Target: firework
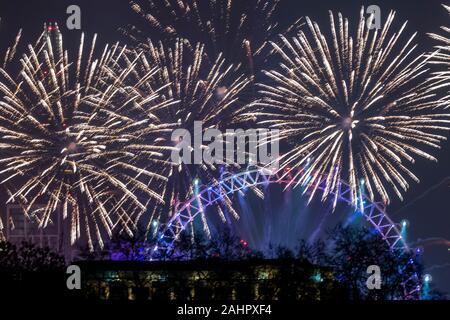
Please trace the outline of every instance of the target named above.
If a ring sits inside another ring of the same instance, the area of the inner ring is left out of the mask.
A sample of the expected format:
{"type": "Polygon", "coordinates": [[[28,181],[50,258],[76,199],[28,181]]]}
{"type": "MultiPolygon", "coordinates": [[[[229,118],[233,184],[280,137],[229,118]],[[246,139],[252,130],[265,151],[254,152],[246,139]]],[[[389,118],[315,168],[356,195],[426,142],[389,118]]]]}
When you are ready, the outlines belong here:
{"type": "MultiPolygon", "coordinates": [[[[5,53],[4,56],[2,66],[3,64],[3,68],[6,68],[7,64],[13,59],[17,49],[18,44],[19,44],[22,32],[20,29],[16,37],[13,45],[7,48],[5,53]]],[[[1,217],[0,218],[0,240],[5,240],[5,235],[3,234],[3,230],[4,228],[3,223],[1,217]]],[[[2,44],[4,41],[4,36],[2,33],[1,40],[2,38],[2,44]]],[[[0,16],[0,18],[0,28],[2,20],[0,16]]],[[[1,27],[0,30],[1,32],[1,27]]]]}
{"type": "Polygon", "coordinates": [[[144,32],[135,27],[131,27],[127,33],[140,43],[145,43],[147,39],[157,36],[161,40],[169,40],[169,44],[176,38],[185,38],[192,44],[201,43],[205,44],[205,50],[212,57],[222,53],[228,61],[244,65],[246,70],[254,74],[254,70],[259,68],[260,64],[265,60],[270,50],[269,40],[274,40],[279,33],[284,34],[297,31],[301,25],[301,20],[296,21],[289,26],[284,27],[275,21],[274,17],[277,13],[280,0],[214,0],[210,1],[188,0],[145,0],[143,1],[130,1],[132,9],[146,21],[149,30],[144,32]]]}
{"type": "Polygon", "coordinates": [[[379,196],[386,203],[390,203],[392,191],[402,200],[402,192],[409,188],[408,180],[420,181],[409,167],[419,158],[437,161],[427,150],[439,148],[450,123],[449,115],[439,111],[442,103],[435,92],[442,85],[434,79],[428,78],[427,57],[423,54],[415,55],[414,35],[403,40],[406,23],[398,30],[392,31],[395,12],[391,12],[381,30],[369,30],[365,20],[363,7],[356,33],[352,34],[348,21],[339,13],[337,19],[330,11],[331,29],[329,34],[322,33],[317,23],[307,18],[308,32],[302,32],[294,39],[282,38],[283,47],[273,44],[281,59],[280,69],[267,72],[268,82],[260,85],[262,99],[252,105],[253,112],[248,116],[261,118],[259,123],[282,129],[281,138],[291,143],[293,147],[281,157],[282,167],[287,174],[303,168],[299,173],[299,183],[311,191],[311,199],[317,190],[320,177],[327,176],[323,199],[340,188],[340,180],[348,181],[351,187],[352,201],[355,206],[364,188],[373,199],[379,196]]]}
{"type": "MultiPolygon", "coordinates": [[[[153,135],[155,141],[164,128],[136,118],[141,106],[134,102],[133,86],[121,87],[130,71],[126,69],[116,78],[107,73],[108,65],[114,63],[114,58],[121,53],[119,46],[104,49],[101,55],[97,57],[95,35],[91,46],[85,49],[85,39],[83,34],[75,61],[70,60],[70,52],[65,51],[62,36],[57,26],[47,26],[37,45],[28,47],[28,52],[21,59],[22,70],[16,78],[1,69],[0,89],[4,96],[0,103],[0,149],[1,183],[7,187],[10,198],[7,202],[16,202],[22,205],[25,215],[43,228],[50,224],[55,214],[60,214],[71,221],[70,239],[72,244],[83,236],[93,251],[95,239],[102,248],[104,235],[111,236],[115,228],[131,234],[135,226],[135,219],[145,211],[149,201],[163,201],[162,197],[152,188],[150,181],[167,179],[153,170],[162,154],[157,146],[151,146],[146,139],[153,135]]],[[[151,93],[145,103],[151,103],[151,93]]]]}
{"type": "MultiPolygon", "coordinates": [[[[437,40],[439,44],[434,47],[439,51],[430,55],[430,64],[435,64],[439,66],[443,71],[438,71],[433,74],[435,80],[438,81],[444,85],[449,82],[450,78],[449,68],[450,70],[450,28],[445,26],[441,26],[442,34],[428,34],[432,39],[437,40]]],[[[450,96],[448,95],[442,99],[448,108],[450,96]]],[[[447,12],[450,16],[450,6],[442,5],[447,12]]]]}
{"type": "MultiPolygon", "coordinates": [[[[185,41],[178,38],[173,46],[167,46],[161,42],[157,43],[148,42],[147,49],[143,52],[129,51],[117,60],[117,71],[126,68],[134,68],[130,76],[136,79],[143,79],[143,74],[151,74],[136,93],[142,96],[135,100],[141,103],[148,99],[148,92],[152,92],[156,88],[160,88],[158,92],[158,104],[145,110],[153,119],[157,123],[175,129],[185,129],[193,134],[194,122],[201,121],[203,133],[208,128],[224,129],[231,125],[234,115],[242,105],[241,96],[248,86],[249,82],[248,78],[237,73],[234,66],[226,63],[223,57],[219,55],[212,65],[205,56],[205,46],[198,43],[193,50],[185,41]],[[164,101],[168,101],[164,106],[159,105],[164,101]]],[[[215,184],[220,177],[220,167],[214,164],[198,164],[172,163],[160,173],[168,179],[167,183],[161,184],[160,188],[161,192],[168,201],[166,207],[156,206],[150,217],[150,222],[156,223],[168,216],[161,217],[163,212],[169,212],[169,218],[177,210],[178,206],[195,195],[201,184],[215,184]]],[[[175,149],[177,144],[171,141],[171,135],[167,134],[166,139],[160,141],[161,145],[165,145],[167,152],[175,149]]],[[[225,197],[224,205],[237,218],[237,213],[231,208],[231,200],[225,197]]],[[[205,231],[209,233],[206,218],[203,213],[202,218],[205,231]]],[[[226,220],[223,210],[219,206],[218,210],[222,220],[226,220]]],[[[166,161],[170,161],[170,152],[168,152],[166,161]]],[[[202,151],[208,146],[202,145],[202,151]]]]}
{"type": "MultiPolygon", "coordinates": [[[[15,38],[12,45],[6,49],[3,60],[3,68],[6,68],[6,65],[13,60],[17,50],[18,45],[19,45],[22,34],[22,29],[20,29],[15,37],[15,38]]],[[[1,23],[1,16],[0,18],[0,25],[1,23]]]]}

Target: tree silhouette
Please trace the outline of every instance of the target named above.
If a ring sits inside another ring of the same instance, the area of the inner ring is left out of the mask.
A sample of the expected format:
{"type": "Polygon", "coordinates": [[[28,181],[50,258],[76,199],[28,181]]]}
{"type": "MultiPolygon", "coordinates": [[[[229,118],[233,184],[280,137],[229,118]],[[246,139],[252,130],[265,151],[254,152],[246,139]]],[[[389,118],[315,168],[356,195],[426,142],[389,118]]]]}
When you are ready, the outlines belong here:
{"type": "Polygon", "coordinates": [[[35,300],[46,295],[50,297],[55,297],[67,291],[65,279],[65,262],[63,257],[53,252],[48,248],[40,248],[31,243],[23,242],[19,247],[8,242],[0,242],[0,273],[1,293],[7,293],[10,297],[17,296],[19,297],[25,294],[31,295],[35,295],[35,300]]]}
{"type": "Polygon", "coordinates": [[[399,249],[391,249],[384,239],[383,239],[373,230],[366,228],[346,227],[338,226],[332,232],[330,236],[330,245],[327,251],[327,260],[326,264],[333,268],[337,280],[343,284],[348,290],[348,298],[354,300],[378,300],[405,299],[409,293],[403,285],[407,280],[413,276],[421,279],[423,270],[423,266],[414,252],[409,252],[399,249]],[[382,282],[381,289],[377,290],[372,290],[368,289],[366,282],[368,278],[367,268],[372,265],[380,266],[382,282]]]}

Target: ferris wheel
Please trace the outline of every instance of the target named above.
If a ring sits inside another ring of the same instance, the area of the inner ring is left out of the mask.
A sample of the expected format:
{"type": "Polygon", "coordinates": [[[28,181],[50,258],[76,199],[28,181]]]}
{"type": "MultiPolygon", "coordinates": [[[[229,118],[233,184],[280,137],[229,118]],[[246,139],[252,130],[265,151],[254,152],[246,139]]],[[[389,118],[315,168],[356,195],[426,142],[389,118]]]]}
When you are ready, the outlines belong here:
{"type": "MultiPolygon", "coordinates": [[[[192,198],[178,206],[177,210],[167,224],[161,225],[157,242],[150,256],[156,260],[163,253],[171,251],[182,233],[197,219],[205,214],[207,207],[219,204],[225,197],[257,187],[273,184],[296,185],[298,175],[285,175],[283,172],[255,167],[239,173],[226,172],[221,175],[221,179],[214,184],[197,186],[198,191],[192,198]]],[[[351,189],[347,183],[340,181],[338,191],[330,194],[334,203],[340,202],[354,207],[355,211],[361,214],[369,225],[373,227],[393,251],[407,251],[411,250],[403,238],[401,232],[401,224],[391,220],[386,212],[386,207],[384,203],[371,201],[364,192],[360,193],[356,203],[352,200],[351,189]]],[[[414,274],[402,284],[405,292],[405,296],[409,299],[419,299],[421,290],[420,278],[414,274]]],[[[314,189],[324,191],[327,177],[323,176],[318,179],[314,189]]]]}

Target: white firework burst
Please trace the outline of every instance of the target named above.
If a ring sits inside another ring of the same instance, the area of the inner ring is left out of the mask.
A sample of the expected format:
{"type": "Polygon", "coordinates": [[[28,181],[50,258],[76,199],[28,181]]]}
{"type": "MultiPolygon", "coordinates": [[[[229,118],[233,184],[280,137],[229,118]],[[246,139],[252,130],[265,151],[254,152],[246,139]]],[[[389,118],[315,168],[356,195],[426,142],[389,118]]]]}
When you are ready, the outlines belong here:
{"type": "Polygon", "coordinates": [[[394,31],[395,12],[391,12],[380,30],[370,30],[367,25],[362,8],[356,32],[352,31],[349,21],[340,14],[336,16],[330,11],[330,33],[323,33],[318,24],[306,18],[309,32],[301,32],[297,37],[290,39],[282,37],[281,44],[273,44],[281,59],[279,69],[265,72],[269,79],[266,84],[260,84],[262,99],[251,106],[252,113],[245,117],[258,117],[261,124],[282,130],[281,138],[289,142],[292,147],[281,159],[282,167],[288,174],[294,170],[299,177],[299,183],[310,189],[312,198],[322,177],[327,176],[323,199],[340,188],[339,179],[347,180],[351,187],[353,203],[357,203],[360,192],[365,188],[372,199],[378,196],[386,203],[391,202],[391,190],[402,200],[402,192],[408,189],[410,179],[419,183],[419,179],[409,167],[419,158],[438,161],[428,150],[439,149],[450,126],[450,115],[442,111],[442,103],[437,92],[443,84],[429,75],[427,54],[416,54],[415,35],[404,37],[406,23],[394,31]]]}
{"type": "Polygon", "coordinates": [[[37,45],[28,47],[28,51],[21,59],[22,70],[18,76],[12,76],[2,69],[0,87],[3,97],[0,103],[0,169],[1,183],[9,189],[9,202],[17,202],[21,204],[27,218],[34,220],[42,227],[47,227],[56,213],[71,221],[70,239],[72,244],[83,235],[92,251],[95,245],[94,238],[102,248],[104,235],[110,236],[116,228],[132,234],[136,219],[145,212],[149,201],[163,202],[162,196],[155,191],[150,181],[167,179],[156,171],[151,171],[162,155],[158,147],[147,143],[149,136],[159,137],[161,128],[150,124],[148,120],[135,119],[139,114],[139,105],[134,102],[133,88],[121,86],[130,71],[124,69],[119,77],[112,77],[107,71],[114,58],[121,50],[119,46],[105,47],[100,56],[96,55],[96,36],[92,39],[92,44],[86,51],[84,34],[81,39],[76,57],[72,62],[70,53],[64,49],[62,35],[56,26],[46,28],[37,45]]]}

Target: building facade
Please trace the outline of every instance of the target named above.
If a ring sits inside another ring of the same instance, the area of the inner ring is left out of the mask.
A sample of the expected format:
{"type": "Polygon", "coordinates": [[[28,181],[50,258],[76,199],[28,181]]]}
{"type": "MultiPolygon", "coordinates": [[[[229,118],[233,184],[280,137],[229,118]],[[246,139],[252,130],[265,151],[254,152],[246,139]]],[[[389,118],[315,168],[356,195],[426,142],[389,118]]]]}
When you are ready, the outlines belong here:
{"type": "MultiPolygon", "coordinates": [[[[60,214],[53,214],[49,220],[45,228],[40,227],[40,222],[36,216],[29,215],[25,214],[24,208],[18,204],[6,204],[5,208],[2,233],[6,240],[19,247],[23,241],[30,242],[41,248],[47,247],[65,257],[66,261],[70,261],[78,255],[78,250],[74,247],[70,245],[70,241],[68,235],[69,231],[68,222],[63,220],[60,214]]],[[[42,206],[36,205],[33,209],[37,210],[42,206]]]]}

